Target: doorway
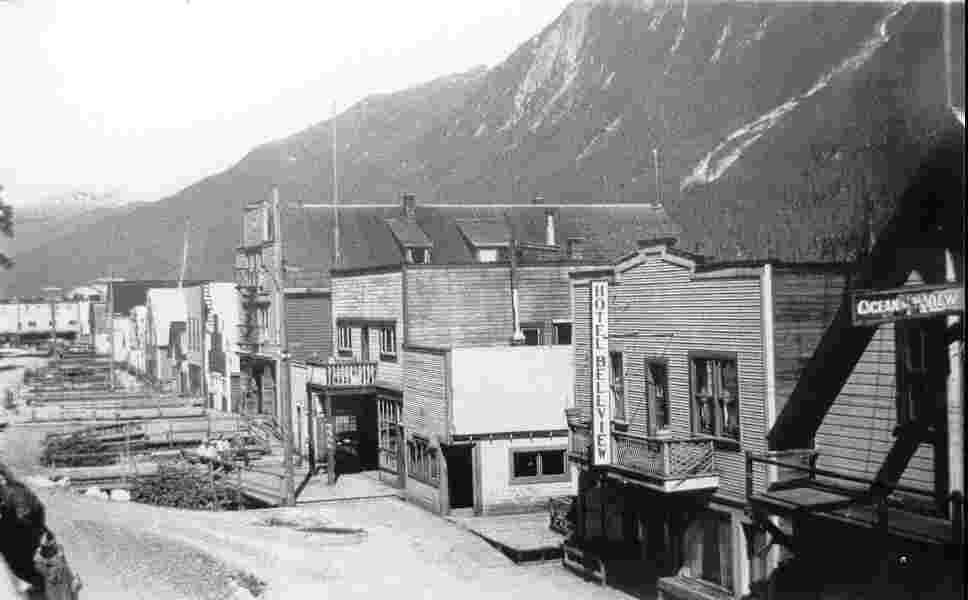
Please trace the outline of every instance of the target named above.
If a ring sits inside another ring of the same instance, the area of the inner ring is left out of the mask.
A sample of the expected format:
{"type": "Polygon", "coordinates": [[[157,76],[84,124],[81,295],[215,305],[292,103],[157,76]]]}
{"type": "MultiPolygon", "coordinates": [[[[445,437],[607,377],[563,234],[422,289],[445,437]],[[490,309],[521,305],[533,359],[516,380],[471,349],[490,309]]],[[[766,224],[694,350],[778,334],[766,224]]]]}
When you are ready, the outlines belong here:
{"type": "Polygon", "coordinates": [[[472,459],[473,451],[473,445],[467,444],[463,445],[447,446],[443,448],[444,456],[447,464],[448,486],[450,508],[455,509],[474,508],[473,463],[472,459]]]}

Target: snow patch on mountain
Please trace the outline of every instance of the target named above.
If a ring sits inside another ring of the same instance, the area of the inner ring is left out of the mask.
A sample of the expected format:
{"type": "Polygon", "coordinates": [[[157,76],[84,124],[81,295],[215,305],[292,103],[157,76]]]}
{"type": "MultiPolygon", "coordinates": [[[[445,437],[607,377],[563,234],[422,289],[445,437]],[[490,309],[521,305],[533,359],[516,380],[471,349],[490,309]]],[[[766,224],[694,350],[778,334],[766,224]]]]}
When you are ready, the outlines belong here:
{"type": "Polygon", "coordinates": [[[545,33],[534,53],[534,57],[515,93],[513,111],[508,121],[500,128],[503,130],[517,124],[526,113],[532,102],[536,93],[546,87],[551,87],[553,80],[559,78],[560,83],[541,112],[542,116],[532,124],[532,129],[536,128],[548,113],[552,105],[565,95],[577,78],[580,66],[581,53],[588,28],[588,16],[596,2],[583,0],[569,5],[553,27],[545,33]]]}
{"type": "Polygon", "coordinates": [[[726,40],[731,33],[732,23],[732,17],[729,17],[723,28],[720,36],[717,42],[716,48],[710,60],[712,64],[718,63],[722,56],[726,40]]]}
{"type": "Polygon", "coordinates": [[[580,162],[596,151],[601,148],[603,141],[609,136],[617,131],[621,127],[623,117],[620,115],[610,122],[604,129],[594,136],[576,158],[576,162],[580,162]]]}
{"type": "MultiPolygon", "coordinates": [[[[669,55],[670,59],[674,56],[681,44],[685,36],[687,24],[688,10],[688,0],[684,0],[681,20],[682,18],[682,23],[676,37],[674,42],[669,51],[669,55]]],[[[672,66],[672,62],[671,59],[668,63],[664,73],[666,76],[670,73],[672,66]]]]}
{"type": "Polygon", "coordinates": [[[855,71],[865,64],[877,51],[890,40],[889,25],[891,21],[903,8],[903,3],[890,10],[878,23],[875,35],[865,40],[859,50],[825,73],[805,92],[790,99],[763,115],[734,131],[699,162],[690,174],[683,179],[680,186],[682,190],[695,185],[708,184],[720,178],[742,155],[748,148],[758,140],[787,114],[794,110],[801,102],[810,98],[825,88],[836,78],[844,74],[855,71]]]}

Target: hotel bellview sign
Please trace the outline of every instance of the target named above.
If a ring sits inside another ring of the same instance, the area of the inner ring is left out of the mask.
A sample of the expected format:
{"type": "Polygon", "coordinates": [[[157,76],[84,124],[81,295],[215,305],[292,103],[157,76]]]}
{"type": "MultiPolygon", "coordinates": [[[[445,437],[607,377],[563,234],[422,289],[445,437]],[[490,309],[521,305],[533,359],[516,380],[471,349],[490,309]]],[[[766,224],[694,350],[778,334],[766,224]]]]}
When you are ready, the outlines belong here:
{"type": "Polygon", "coordinates": [[[856,326],[871,326],[890,322],[939,316],[964,312],[964,288],[959,285],[921,285],[885,290],[863,290],[855,292],[851,295],[852,324],[856,326]]]}
{"type": "Polygon", "coordinates": [[[609,465],[612,459],[611,432],[612,409],[609,376],[608,333],[608,281],[592,281],[591,286],[593,385],[592,448],[594,465],[609,465]]]}

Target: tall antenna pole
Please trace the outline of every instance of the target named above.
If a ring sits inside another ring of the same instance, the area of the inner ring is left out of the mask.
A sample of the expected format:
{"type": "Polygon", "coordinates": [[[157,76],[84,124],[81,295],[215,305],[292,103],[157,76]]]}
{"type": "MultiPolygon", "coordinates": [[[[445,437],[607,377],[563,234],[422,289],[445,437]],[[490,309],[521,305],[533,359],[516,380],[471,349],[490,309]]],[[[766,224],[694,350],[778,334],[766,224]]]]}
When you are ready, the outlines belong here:
{"type": "Polygon", "coordinates": [[[662,205],[662,195],[661,180],[659,170],[659,154],[658,149],[656,146],[653,150],[653,155],[655,171],[657,205],[662,205]]]}
{"type": "Polygon", "coordinates": [[[190,219],[187,219],[184,235],[183,250],[180,272],[178,282],[178,289],[182,288],[187,266],[187,262],[189,242],[190,219]]]}
{"type": "Polygon", "coordinates": [[[338,267],[342,262],[338,205],[339,201],[339,182],[337,132],[337,121],[336,104],[334,99],[332,106],[332,116],[330,121],[331,133],[332,155],[331,159],[332,171],[332,228],[333,248],[332,261],[334,267],[338,267]]]}
{"type": "Polygon", "coordinates": [[[286,322],[285,288],[286,282],[283,231],[282,220],[284,211],[281,206],[278,188],[274,186],[272,190],[272,209],[274,226],[273,237],[276,246],[273,269],[276,295],[273,300],[276,306],[276,324],[279,347],[279,365],[277,383],[281,417],[281,427],[283,434],[283,444],[284,476],[282,494],[285,506],[295,506],[295,493],[293,455],[292,412],[290,380],[290,360],[286,322]]]}

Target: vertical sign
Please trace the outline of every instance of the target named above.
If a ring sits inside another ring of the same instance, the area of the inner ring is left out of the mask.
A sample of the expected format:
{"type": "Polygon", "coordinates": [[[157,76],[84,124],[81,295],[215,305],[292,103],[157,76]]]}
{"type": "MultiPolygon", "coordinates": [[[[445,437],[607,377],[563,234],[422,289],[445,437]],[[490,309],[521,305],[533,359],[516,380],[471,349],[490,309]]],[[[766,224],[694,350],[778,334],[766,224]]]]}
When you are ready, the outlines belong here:
{"type": "Polygon", "coordinates": [[[608,281],[592,281],[591,286],[593,385],[593,414],[592,418],[593,432],[592,448],[594,465],[605,465],[611,463],[611,427],[612,411],[609,376],[608,333],[608,281]]]}

